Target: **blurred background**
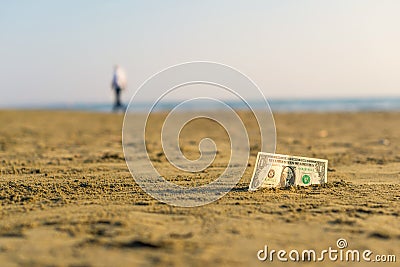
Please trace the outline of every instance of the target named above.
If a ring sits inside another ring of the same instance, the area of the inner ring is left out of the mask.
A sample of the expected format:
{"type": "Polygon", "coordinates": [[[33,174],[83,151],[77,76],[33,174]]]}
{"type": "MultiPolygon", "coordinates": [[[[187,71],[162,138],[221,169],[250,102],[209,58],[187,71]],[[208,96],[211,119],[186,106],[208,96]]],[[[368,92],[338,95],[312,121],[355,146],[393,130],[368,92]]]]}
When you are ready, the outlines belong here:
{"type": "MultiPolygon", "coordinates": [[[[304,109],[399,109],[400,105],[400,19],[398,15],[400,2],[395,0],[373,1],[364,0],[340,1],[227,1],[83,1],[56,2],[48,0],[33,1],[8,1],[3,3],[0,12],[0,108],[64,108],[109,110],[113,97],[110,85],[114,63],[125,67],[128,78],[128,92],[123,93],[123,102],[127,102],[140,85],[153,74],[171,65],[196,60],[214,61],[232,66],[252,78],[270,101],[273,109],[289,110],[304,109]]],[[[245,99],[257,101],[254,95],[246,95],[245,99]]]]}

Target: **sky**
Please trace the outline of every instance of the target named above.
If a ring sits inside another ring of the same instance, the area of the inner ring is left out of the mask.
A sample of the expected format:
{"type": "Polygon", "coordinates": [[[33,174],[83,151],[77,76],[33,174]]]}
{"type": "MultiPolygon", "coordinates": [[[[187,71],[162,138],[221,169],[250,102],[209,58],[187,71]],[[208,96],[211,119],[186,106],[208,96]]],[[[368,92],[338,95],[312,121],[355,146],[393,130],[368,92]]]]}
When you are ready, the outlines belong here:
{"type": "MultiPolygon", "coordinates": [[[[72,103],[96,103],[112,101],[113,97],[110,85],[114,64],[120,64],[127,72],[129,88],[123,95],[126,102],[146,79],[168,66],[196,60],[217,62],[234,67],[252,79],[267,97],[283,99],[312,98],[400,97],[400,1],[339,0],[269,1],[235,1],[231,0],[177,1],[148,0],[144,1],[27,1],[3,1],[0,10],[0,107],[31,104],[72,103]]],[[[249,94],[247,100],[258,96],[249,94]]]]}

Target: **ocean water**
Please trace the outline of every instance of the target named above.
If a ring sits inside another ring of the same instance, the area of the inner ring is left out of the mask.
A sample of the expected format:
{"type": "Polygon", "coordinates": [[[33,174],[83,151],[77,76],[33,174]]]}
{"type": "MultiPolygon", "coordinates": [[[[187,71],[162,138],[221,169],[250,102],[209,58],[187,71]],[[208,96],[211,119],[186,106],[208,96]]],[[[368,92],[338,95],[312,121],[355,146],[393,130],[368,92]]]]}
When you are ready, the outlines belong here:
{"type": "MultiPolygon", "coordinates": [[[[396,98],[369,98],[327,99],[296,99],[282,100],[277,99],[267,100],[273,112],[350,112],[373,111],[400,111],[400,97],[396,98]]],[[[39,105],[26,105],[15,107],[23,109],[39,109],[62,110],[74,110],[98,112],[110,112],[112,109],[112,103],[76,103],[72,104],[56,103],[57,104],[39,105]]],[[[185,105],[184,109],[189,110],[218,110],[221,106],[210,103],[195,103],[191,105],[185,105]]],[[[162,102],[157,104],[154,109],[156,111],[167,111],[172,109],[181,102],[162,102]]],[[[223,101],[235,110],[247,109],[246,103],[237,101],[223,101]]],[[[130,107],[130,111],[145,112],[150,104],[143,102],[130,107]]],[[[247,101],[255,109],[265,108],[261,101],[259,101],[247,101]]]]}

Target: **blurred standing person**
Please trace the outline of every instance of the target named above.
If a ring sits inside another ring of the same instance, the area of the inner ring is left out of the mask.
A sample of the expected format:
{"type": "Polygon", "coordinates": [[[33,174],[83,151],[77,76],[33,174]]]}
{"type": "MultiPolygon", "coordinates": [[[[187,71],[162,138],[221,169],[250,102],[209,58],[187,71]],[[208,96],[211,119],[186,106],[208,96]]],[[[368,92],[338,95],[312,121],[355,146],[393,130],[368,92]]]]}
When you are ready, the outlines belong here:
{"type": "Polygon", "coordinates": [[[114,66],[114,70],[111,87],[113,91],[114,89],[115,95],[115,102],[113,107],[113,111],[117,111],[118,109],[125,110],[124,106],[121,102],[121,91],[125,90],[127,85],[127,81],[125,71],[118,65],[114,66]]]}

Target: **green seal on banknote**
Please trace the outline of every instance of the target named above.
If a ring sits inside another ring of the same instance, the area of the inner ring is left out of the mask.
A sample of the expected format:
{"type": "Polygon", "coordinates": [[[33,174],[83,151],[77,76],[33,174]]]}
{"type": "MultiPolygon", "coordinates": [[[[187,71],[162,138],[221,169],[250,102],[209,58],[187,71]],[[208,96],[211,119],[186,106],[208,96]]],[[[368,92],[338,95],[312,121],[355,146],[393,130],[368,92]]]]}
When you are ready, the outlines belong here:
{"type": "Polygon", "coordinates": [[[302,176],[302,182],[305,184],[309,184],[311,179],[309,175],[306,174],[302,176]]]}

